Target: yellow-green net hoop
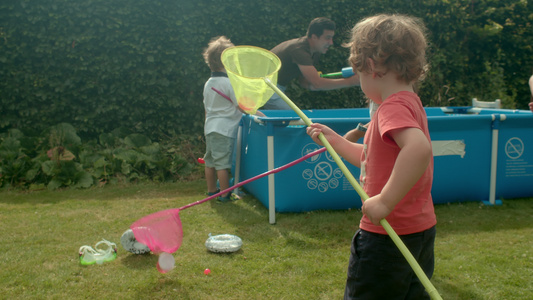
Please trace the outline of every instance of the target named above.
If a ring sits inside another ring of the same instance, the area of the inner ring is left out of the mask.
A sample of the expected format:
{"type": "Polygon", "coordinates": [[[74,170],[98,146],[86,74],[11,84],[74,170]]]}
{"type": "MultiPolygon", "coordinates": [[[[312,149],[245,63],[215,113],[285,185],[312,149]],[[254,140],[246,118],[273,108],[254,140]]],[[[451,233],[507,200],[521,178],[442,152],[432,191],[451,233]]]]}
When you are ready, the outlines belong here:
{"type": "Polygon", "coordinates": [[[268,101],[274,92],[265,82],[264,78],[268,78],[272,83],[277,84],[277,75],[281,65],[280,59],[273,53],[263,48],[252,46],[236,46],[225,50],[222,54],[221,58],[235,93],[239,107],[248,113],[253,114],[268,101]]]}

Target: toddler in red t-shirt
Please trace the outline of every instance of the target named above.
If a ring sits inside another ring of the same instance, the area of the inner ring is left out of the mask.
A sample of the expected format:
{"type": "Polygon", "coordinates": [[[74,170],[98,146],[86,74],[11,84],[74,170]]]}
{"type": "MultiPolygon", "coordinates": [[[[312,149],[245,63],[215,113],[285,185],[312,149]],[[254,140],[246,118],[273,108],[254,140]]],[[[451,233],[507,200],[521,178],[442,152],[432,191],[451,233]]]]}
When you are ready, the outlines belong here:
{"type": "Polygon", "coordinates": [[[436,220],[431,193],[433,174],[433,155],[425,111],[416,91],[416,84],[424,76],[426,69],[426,46],[425,29],[420,20],[402,15],[377,15],[363,20],[356,24],[352,31],[350,63],[359,76],[362,90],[369,99],[379,106],[370,123],[362,145],[350,142],[322,124],[313,124],[307,128],[307,133],[319,144],[318,135],[322,132],[337,153],[351,163],[361,168],[361,185],[370,198],[362,205],[363,216],[352,243],[345,294],[345,299],[429,299],[429,296],[411,268],[378,221],[385,218],[410,250],[428,277],[432,276],[434,268],[434,245],[436,220]]]}

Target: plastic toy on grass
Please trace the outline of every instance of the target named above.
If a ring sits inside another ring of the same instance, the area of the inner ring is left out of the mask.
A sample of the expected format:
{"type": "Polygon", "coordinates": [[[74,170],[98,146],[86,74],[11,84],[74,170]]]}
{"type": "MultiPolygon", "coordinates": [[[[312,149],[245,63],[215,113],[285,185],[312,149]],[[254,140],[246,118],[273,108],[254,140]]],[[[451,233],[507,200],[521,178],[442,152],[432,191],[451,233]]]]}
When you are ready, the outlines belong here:
{"type": "Polygon", "coordinates": [[[238,251],[242,246],[242,239],[237,236],[229,234],[224,234],[213,236],[209,233],[209,238],[206,240],[205,245],[208,250],[212,252],[219,253],[230,253],[238,251]]]}
{"type": "Polygon", "coordinates": [[[121,243],[123,247],[125,250],[134,254],[145,254],[150,252],[150,250],[147,246],[143,244],[138,242],[135,238],[133,231],[129,229],[125,231],[121,237],[121,243]]]}
{"type": "Polygon", "coordinates": [[[166,273],[171,270],[175,267],[175,260],[171,253],[162,252],[159,256],[157,266],[157,270],[162,274],[166,273]]]}
{"type": "Polygon", "coordinates": [[[117,256],[117,249],[116,244],[103,239],[103,240],[95,244],[95,248],[85,245],[80,247],[79,252],[79,260],[82,265],[102,264],[105,262],[113,261],[117,256]],[[99,246],[104,243],[107,247],[104,249],[100,249],[99,246]]]}

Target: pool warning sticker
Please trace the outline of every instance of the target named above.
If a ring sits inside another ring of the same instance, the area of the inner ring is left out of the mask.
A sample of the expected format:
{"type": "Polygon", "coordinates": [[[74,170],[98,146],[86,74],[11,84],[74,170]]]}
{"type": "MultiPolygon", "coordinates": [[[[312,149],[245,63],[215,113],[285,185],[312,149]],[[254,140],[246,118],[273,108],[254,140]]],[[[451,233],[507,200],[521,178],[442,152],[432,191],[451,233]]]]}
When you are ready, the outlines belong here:
{"type": "MultiPolygon", "coordinates": [[[[343,190],[353,190],[347,179],[344,176],[342,172],[338,167],[333,158],[328,152],[325,152],[314,156],[306,160],[309,165],[302,173],[302,177],[307,183],[308,190],[317,190],[321,192],[326,192],[331,189],[337,189],[340,185],[343,190]],[[341,184],[341,181],[345,181],[349,184],[345,183],[341,184]],[[323,154],[326,159],[321,159],[323,154]]],[[[312,143],[304,146],[302,150],[302,156],[319,149],[320,147],[316,144],[312,143]]]]}
{"type": "Polygon", "coordinates": [[[525,148],[523,141],[517,137],[512,137],[506,142],[505,147],[505,153],[507,157],[505,169],[505,177],[520,177],[533,176],[533,162],[529,162],[524,158],[527,156],[524,156],[525,148]]]}
{"type": "Polygon", "coordinates": [[[513,137],[506,142],[505,148],[505,152],[507,156],[511,159],[516,159],[520,157],[521,157],[524,152],[524,146],[523,142],[520,138],[514,137],[513,137]]]}

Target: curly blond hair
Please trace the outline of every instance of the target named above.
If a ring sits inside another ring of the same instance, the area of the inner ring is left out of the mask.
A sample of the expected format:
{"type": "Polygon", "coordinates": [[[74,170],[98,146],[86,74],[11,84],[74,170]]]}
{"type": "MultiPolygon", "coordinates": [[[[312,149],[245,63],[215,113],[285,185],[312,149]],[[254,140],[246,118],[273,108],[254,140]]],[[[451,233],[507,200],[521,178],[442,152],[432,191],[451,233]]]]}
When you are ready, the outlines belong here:
{"type": "Polygon", "coordinates": [[[208,47],[204,49],[203,56],[204,60],[209,67],[212,72],[225,70],[221,60],[221,55],[224,50],[231,47],[234,47],[234,44],[227,37],[223,36],[219,36],[211,39],[209,43],[208,42],[208,47]]]}
{"type": "Polygon", "coordinates": [[[350,42],[346,45],[351,47],[349,61],[353,69],[362,72],[370,72],[370,66],[367,61],[369,58],[373,60],[376,67],[385,72],[392,71],[398,75],[398,79],[406,83],[413,83],[422,80],[427,71],[426,52],[427,45],[426,34],[426,29],[421,20],[411,17],[403,15],[391,15],[381,14],[375,16],[366,18],[356,24],[352,30],[352,37],[350,42]]]}

